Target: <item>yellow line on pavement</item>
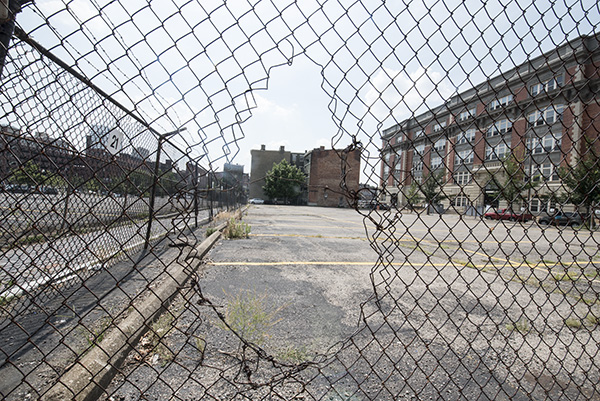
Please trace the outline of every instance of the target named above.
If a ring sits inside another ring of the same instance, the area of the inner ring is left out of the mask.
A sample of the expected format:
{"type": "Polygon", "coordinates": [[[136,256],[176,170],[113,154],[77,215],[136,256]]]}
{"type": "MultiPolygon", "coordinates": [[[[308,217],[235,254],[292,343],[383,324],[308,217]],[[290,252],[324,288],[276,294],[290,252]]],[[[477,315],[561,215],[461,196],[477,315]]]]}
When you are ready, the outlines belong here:
{"type": "Polygon", "coordinates": [[[341,265],[364,266],[374,266],[376,262],[346,262],[324,261],[294,261],[272,262],[238,262],[234,261],[228,262],[211,262],[206,263],[209,265],[220,266],[230,266],[234,265],[239,266],[272,266],[295,265],[331,265],[336,266],[341,265]]]}
{"type": "MultiPolygon", "coordinates": [[[[219,266],[282,266],[305,265],[345,266],[367,266],[374,267],[378,264],[375,262],[345,262],[325,261],[292,261],[270,262],[245,262],[239,261],[217,262],[208,261],[206,265],[219,266]]],[[[473,268],[479,270],[490,267],[490,264],[482,265],[476,265],[459,263],[451,261],[446,263],[427,263],[423,264],[419,263],[404,263],[400,265],[395,265],[395,267],[401,267],[405,266],[412,267],[433,267],[435,268],[452,266],[457,267],[473,268]]],[[[527,267],[545,272],[551,275],[551,271],[548,266],[545,269],[532,265],[522,263],[514,266],[512,262],[507,260],[508,265],[513,268],[516,267],[527,267]]],[[[491,265],[499,271],[502,266],[491,265]]],[[[589,280],[596,283],[600,283],[600,280],[596,279],[589,280]]]]}
{"type": "Polygon", "coordinates": [[[339,239],[350,239],[361,240],[365,241],[368,239],[364,237],[355,237],[333,236],[326,236],[318,234],[316,235],[311,235],[291,234],[251,234],[248,236],[259,237],[288,237],[311,238],[316,238],[339,239]]]}

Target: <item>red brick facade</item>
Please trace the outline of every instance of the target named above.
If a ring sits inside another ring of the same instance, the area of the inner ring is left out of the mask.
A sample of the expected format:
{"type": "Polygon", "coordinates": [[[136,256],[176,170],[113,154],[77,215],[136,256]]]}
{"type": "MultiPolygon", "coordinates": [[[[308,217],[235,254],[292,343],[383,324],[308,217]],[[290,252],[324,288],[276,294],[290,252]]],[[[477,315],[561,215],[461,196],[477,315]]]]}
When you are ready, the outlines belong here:
{"type": "Polygon", "coordinates": [[[360,163],[361,153],[357,150],[344,154],[339,150],[326,150],[322,147],[311,151],[305,156],[305,171],[308,177],[308,205],[340,207],[347,207],[348,205],[346,198],[346,189],[355,191],[359,190],[360,168],[360,163]]]}

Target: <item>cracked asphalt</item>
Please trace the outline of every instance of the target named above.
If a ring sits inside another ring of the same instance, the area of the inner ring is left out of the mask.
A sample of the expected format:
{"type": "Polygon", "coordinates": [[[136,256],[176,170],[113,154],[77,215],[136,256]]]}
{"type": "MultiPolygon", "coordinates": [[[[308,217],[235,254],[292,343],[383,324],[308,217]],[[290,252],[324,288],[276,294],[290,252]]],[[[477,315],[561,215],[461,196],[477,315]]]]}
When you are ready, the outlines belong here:
{"type": "Polygon", "coordinates": [[[109,389],[105,398],[113,400],[161,399],[229,399],[240,396],[259,400],[276,392],[282,399],[366,400],[373,399],[562,399],[566,396],[598,399],[600,327],[585,317],[599,312],[598,233],[538,226],[534,223],[493,222],[453,215],[433,216],[364,211],[362,216],[353,210],[263,205],[252,205],[242,219],[252,226],[249,239],[220,240],[200,265],[195,285],[182,291],[180,309],[172,311],[173,324],[161,341],[169,352],[138,348],[109,389]],[[220,322],[236,296],[254,297],[272,319],[255,338],[259,349],[247,348],[220,322]],[[577,272],[577,279],[561,280],[556,275],[563,271],[577,272]],[[579,319],[582,325],[578,330],[565,323],[567,319],[579,319]]]}

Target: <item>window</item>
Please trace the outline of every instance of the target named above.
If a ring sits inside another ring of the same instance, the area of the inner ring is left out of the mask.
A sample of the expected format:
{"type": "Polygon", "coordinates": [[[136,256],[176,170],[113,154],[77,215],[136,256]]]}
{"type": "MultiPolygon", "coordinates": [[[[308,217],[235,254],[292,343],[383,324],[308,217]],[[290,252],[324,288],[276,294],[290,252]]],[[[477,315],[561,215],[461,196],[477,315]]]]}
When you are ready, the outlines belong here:
{"type": "Polygon", "coordinates": [[[413,138],[417,138],[424,135],[424,130],[419,130],[414,132],[413,138]]]}
{"type": "Polygon", "coordinates": [[[489,127],[487,131],[487,137],[495,136],[503,134],[511,130],[512,128],[512,122],[507,119],[503,119],[496,122],[489,127]]]}
{"type": "Polygon", "coordinates": [[[437,132],[441,130],[446,127],[446,122],[441,122],[439,123],[434,125],[433,128],[433,132],[437,132]]]}
{"type": "Polygon", "coordinates": [[[530,212],[533,213],[539,213],[541,209],[541,203],[540,199],[536,198],[532,198],[530,202],[530,212]]]}
{"type": "Polygon", "coordinates": [[[528,123],[530,127],[540,126],[541,125],[552,124],[558,121],[562,120],[562,115],[567,106],[560,104],[555,106],[550,106],[546,109],[538,110],[528,115],[528,123]]]}
{"type": "Polygon", "coordinates": [[[470,150],[466,150],[458,152],[457,152],[455,160],[455,165],[470,164],[474,163],[473,162],[474,157],[474,153],[472,149],[468,149],[470,150]]]}
{"type": "Polygon", "coordinates": [[[555,151],[559,151],[561,148],[562,133],[558,133],[554,134],[548,134],[541,138],[527,138],[527,148],[531,154],[538,154],[547,153],[555,151]]]}
{"type": "Polygon", "coordinates": [[[545,164],[535,165],[531,166],[531,171],[530,178],[531,176],[531,181],[535,182],[546,181],[557,181],[560,179],[558,171],[558,167],[557,167],[551,163],[543,163],[545,164]]]}
{"type": "Polygon", "coordinates": [[[468,204],[468,198],[463,194],[459,194],[461,195],[457,195],[452,201],[452,206],[457,207],[466,207],[468,204]]]}
{"type": "Polygon", "coordinates": [[[416,160],[413,160],[412,166],[412,170],[415,171],[422,171],[423,169],[423,160],[420,158],[416,160]]]}
{"type": "Polygon", "coordinates": [[[445,150],[446,144],[446,139],[444,138],[442,138],[440,139],[434,143],[434,148],[438,153],[443,154],[442,152],[445,150]]]}
{"type": "Polygon", "coordinates": [[[530,87],[530,92],[531,96],[535,96],[540,93],[544,92],[548,92],[553,90],[563,85],[563,76],[557,76],[545,81],[535,84],[530,87]]]}
{"type": "Polygon", "coordinates": [[[423,144],[418,144],[420,145],[416,145],[414,151],[415,155],[422,155],[424,153],[425,145],[423,144]]]}
{"type": "Polygon", "coordinates": [[[463,172],[458,172],[454,174],[454,180],[457,185],[463,186],[469,184],[471,181],[471,173],[466,171],[461,171],[463,172]]]}
{"type": "Polygon", "coordinates": [[[475,129],[468,129],[468,130],[459,134],[457,138],[457,144],[461,144],[468,143],[474,141],[476,133],[475,129]]]}
{"type": "Polygon", "coordinates": [[[509,104],[513,99],[513,95],[511,94],[512,95],[508,95],[501,98],[492,100],[489,104],[488,107],[489,110],[495,110],[505,106],[509,104]]]}
{"type": "Polygon", "coordinates": [[[476,108],[474,107],[460,113],[458,119],[458,121],[464,121],[476,115],[476,108]]]}
{"type": "Polygon", "coordinates": [[[490,161],[495,160],[499,160],[503,159],[506,155],[508,151],[510,144],[502,142],[498,144],[493,146],[487,146],[485,152],[485,160],[490,161]]]}
{"type": "Polygon", "coordinates": [[[435,156],[431,158],[431,160],[430,165],[432,169],[436,169],[442,165],[442,157],[436,156],[435,156]]]}

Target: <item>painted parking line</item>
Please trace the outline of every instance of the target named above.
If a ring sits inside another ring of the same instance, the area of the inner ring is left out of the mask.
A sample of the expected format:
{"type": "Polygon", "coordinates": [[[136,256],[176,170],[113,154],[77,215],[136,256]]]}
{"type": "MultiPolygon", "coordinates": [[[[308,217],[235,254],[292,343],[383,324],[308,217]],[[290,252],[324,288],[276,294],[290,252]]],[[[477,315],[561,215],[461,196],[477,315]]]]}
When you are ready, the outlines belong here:
{"type": "MultiPolygon", "coordinates": [[[[221,262],[207,261],[205,265],[216,266],[309,266],[364,266],[375,267],[380,264],[376,262],[324,261],[291,261],[269,262],[254,262],[232,261],[221,262]]],[[[531,264],[523,263],[516,264],[508,260],[502,260],[507,264],[504,266],[498,266],[493,264],[475,265],[471,264],[467,265],[458,262],[452,261],[444,263],[405,263],[398,265],[391,263],[395,268],[410,267],[417,267],[421,268],[425,267],[442,268],[450,266],[459,268],[462,267],[480,270],[492,267],[499,271],[501,267],[522,268],[527,268],[542,271],[548,274],[552,274],[552,270],[547,264],[539,263],[535,265],[531,264]]],[[[589,278],[589,282],[600,283],[600,280],[589,278]]],[[[391,264],[385,264],[386,266],[391,264]]]]}
{"type": "Polygon", "coordinates": [[[209,261],[205,264],[216,266],[280,266],[303,265],[319,265],[342,266],[375,266],[376,262],[346,262],[324,261],[293,261],[271,262],[236,262],[238,261],[220,262],[209,261]]]}
{"type": "Polygon", "coordinates": [[[302,235],[304,234],[252,234],[252,233],[248,235],[251,237],[281,237],[304,238],[312,238],[335,239],[348,239],[365,241],[369,239],[363,236],[359,237],[337,236],[327,236],[319,234],[312,235],[308,234],[302,235]]]}

